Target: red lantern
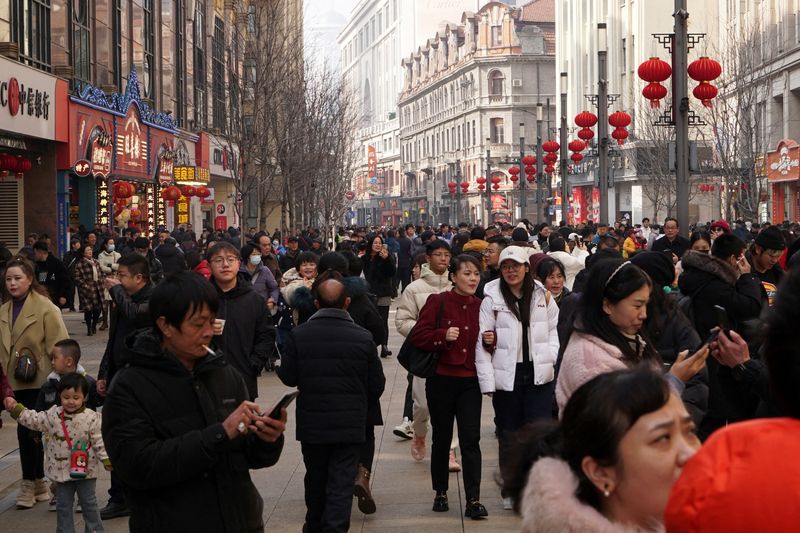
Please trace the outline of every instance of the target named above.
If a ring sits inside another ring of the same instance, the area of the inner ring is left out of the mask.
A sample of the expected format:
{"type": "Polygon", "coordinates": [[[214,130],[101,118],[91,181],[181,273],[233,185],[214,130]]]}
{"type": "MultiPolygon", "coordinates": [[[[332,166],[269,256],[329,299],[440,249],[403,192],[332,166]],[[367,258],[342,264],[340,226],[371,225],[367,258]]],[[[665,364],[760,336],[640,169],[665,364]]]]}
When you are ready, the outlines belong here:
{"type": "Polygon", "coordinates": [[[552,153],[556,152],[559,150],[560,146],[556,141],[552,140],[548,140],[542,144],[542,148],[545,152],[552,153]]]}
{"type": "Polygon", "coordinates": [[[694,80],[700,82],[709,82],[718,78],[722,72],[722,66],[716,61],[707,57],[703,56],[689,64],[687,71],[688,75],[694,80]]]}
{"type": "Polygon", "coordinates": [[[195,189],[192,185],[187,185],[180,188],[181,193],[184,197],[188,198],[194,195],[195,193],[195,189]]]}
{"type": "Polygon", "coordinates": [[[707,192],[706,191],[706,185],[704,184],[700,184],[698,188],[701,193],[707,192]]]}
{"type": "Polygon", "coordinates": [[[22,156],[17,157],[16,169],[18,173],[23,173],[29,172],[32,168],[32,162],[28,159],[22,156]]]}
{"type": "Polygon", "coordinates": [[[512,175],[517,175],[521,172],[520,171],[519,167],[512,167],[508,169],[508,173],[512,175]]]}
{"type": "Polygon", "coordinates": [[[478,186],[478,188],[481,192],[485,190],[485,185],[484,183],[480,183],[478,186]]]}
{"type": "Polygon", "coordinates": [[[617,127],[612,133],[612,137],[617,140],[620,145],[624,144],[625,140],[629,136],[628,131],[621,127],[617,127]]]}
{"type": "Polygon", "coordinates": [[[500,176],[495,175],[491,177],[491,182],[494,184],[499,184],[501,180],[500,176]]]}
{"type": "Polygon", "coordinates": [[[525,170],[525,173],[529,175],[534,175],[538,172],[537,171],[536,167],[531,165],[532,166],[526,166],[524,170],[525,170]]]}
{"type": "Polygon", "coordinates": [[[622,111],[618,111],[608,116],[608,123],[612,126],[616,128],[624,128],[628,126],[631,122],[631,118],[626,112],[622,111]]]}
{"type": "Polygon", "coordinates": [[[462,192],[466,193],[468,190],[470,185],[469,182],[466,181],[462,181],[460,185],[462,189],[462,192]]]}
{"type": "Polygon", "coordinates": [[[207,187],[203,186],[200,186],[195,189],[195,195],[200,198],[202,199],[206,198],[210,196],[210,191],[207,187]]]}
{"type": "Polygon", "coordinates": [[[130,210],[130,216],[132,220],[139,220],[142,214],[140,209],[138,208],[134,208],[130,210]]]}
{"type": "Polygon", "coordinates": [[[483,185],[485,184],[487,180],[483,176],[479,176],[476,180],[476,181],[479,185],[483,185]]]}
{"type": "Polygon", "coordinates": [[[657,57],[650,57],[647,61],[643,62],[638,68],[638,76],[644,81],[657,83],[662,82],[669,78],[672,73],[671,65],[657,57]]]}
{"type": "Polygon", "coordinates": [[[165,188],[161,191],[161,195],[164,200],[171,201],[176,201],[181,197],[181,192],[179,188],[174,186],[170,186],[165,188]]]}
{"type": "Polygon", "coordinates": [[[550,165],[554,165],[558,160],[558,156],[554,153],[547,153],[543,158],[545,164],[550,165]]]}
{"type": "Polygon", "coordinates": [[[572,161],[576,164],[580,163],[584,157],[581,153],[577,152],[574,152],[570,157],[572,161]]]}
{"type": "Polygon", "coordinates": [[[450,189],[454,190],[459,185],[454,181],[449,181],[447,185],[450,189]]]}
{"type": "Polygon", "coordinates": [[[586,147],[586,143],[580,140],[575,139],[575,140],[570,141],[568,145],[569,150],[575,152],[579,152],[583,151],[586,147]]]}
{"type": "Polygon", "coordinates": [[[133,196],[135,192],[135,187],[131,183],[124,181],[116,181],[112,187],[112,197],[120,199],[125,199],[129,198],[133,196]]]}
{"type": "Polygon", "coordinates": [[[578,137],[584,141],[587,141],[591,140],[594,136],[594,131],[588,128],[584,128],[578,131],[578,137]]]}
{"type": "Polygon", "coordinates": [[[6,154],[0,154],[0,172],[4,172],[6,169],[6,154]]]}
{"type": "Polygon", "coordinates": [[[494,183],[492,186],[493,189],[495,190],[499,190],[500,186],[498,183],[494,183]]]}
{"type": "Polygon", "coordinates": [[[694,88],[693,93],[694,97],[700,100],[703,105],[707,107],[712,107],[711,100],[717,96],[718,92],[717,88],[709,82],[704,81],[694,88]]]}
{"type": "Polygon", "coordinates": [[[526,179],[529,183],[533,183],[534,182],[536,178],[535,179],[535,174],[529,174],[526,179]]]}
{"type": "Polygon", "coordinates": [[[4,168],[5,170],[13,173],[17,170],[17,166],[18,162],[17,158],[10,154],[6,154],[3,156],[4,162],[4,168]]]}
{"type": "Polygon", "coordinates": [[[642,95],[649,100],[652,108],[656,108],[660,107],[660,100],[666,97],[668,92],[666,87],[665,87],[659,83],[654,82],[648,84],[642,91],[642,95]]]}
{"type": "Polygon", "coordinates": [[[584,111],[575,116],[575,124],[582,128],[590,128],[594,126],[598,121],[597,116],[592,113],[587,111],[584,111]]]}
{"type": "Polygon", "coordinates": [[[714,184],[710,184],[709,187],[709,191],[713,192],[715,190],[715,186],[714,184]]]}
{"type": "Polygon", "coordinates": [[[551,165],[549,165],[544,168],[545,172],[549,173],[549,174],[554,172],[555,171],[555,167],[551,165]]]}
{"type": "Polygon", "coordinates": [[[509,179],[514,183],[515,183],[519,180],[519,176],[516,174],[512,174],[509,179]]]}
{"type": "Polygon", "coordinates": [[[529,166],[535,165],[537,161],[536,157],[532,155],[527,155],[522,158],[522,162],[526,167],[529,166]]]}

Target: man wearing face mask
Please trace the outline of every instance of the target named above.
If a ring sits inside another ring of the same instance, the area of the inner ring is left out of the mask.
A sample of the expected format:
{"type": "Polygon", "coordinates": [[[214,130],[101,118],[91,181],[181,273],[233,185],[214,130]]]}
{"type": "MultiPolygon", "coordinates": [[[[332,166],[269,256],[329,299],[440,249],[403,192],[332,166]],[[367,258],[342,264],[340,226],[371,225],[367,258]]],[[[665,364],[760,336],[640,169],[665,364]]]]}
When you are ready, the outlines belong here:
{"type": "Polygon", "coordinates": [[[238,274],[251,283],[256,293],[263,297],[270,312],[274,309],[280,295],[278,284],[270,269],[263,264],[261,250],[252,244],[246,244],[241,249],[241,256],[243,260],[238,274]]]}

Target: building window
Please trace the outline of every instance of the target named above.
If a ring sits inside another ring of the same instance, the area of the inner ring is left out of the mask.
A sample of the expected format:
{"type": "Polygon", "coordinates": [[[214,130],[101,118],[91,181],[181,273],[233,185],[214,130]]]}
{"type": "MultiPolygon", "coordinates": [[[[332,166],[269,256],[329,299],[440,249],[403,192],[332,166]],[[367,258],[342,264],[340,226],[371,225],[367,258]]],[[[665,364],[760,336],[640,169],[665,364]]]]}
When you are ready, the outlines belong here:
{"type": "Polygon", "coordinates": [[[497,47],[502,46],[502,26],[496,25],[491,27],[491,47],[497,47]]]}
{"type": "Polygon", "coordinates": [[[11,39],[18,44],[19,56],[21,61],[33,67],[47,71],[51,71],[50,28],[50,14],[51,4],[50,0],[11,0],[11,39]]]}
{"type": "Polygon", "coordinates": [[[623,38],[622,41],[621,60],[622,72],[624,75],[627,71],[627,43],[625,38],[623,38]]]}
{"type": "Polygon", "coordinates": [[[71,50],[73,73],[74,79],[86,83],[91,83],[91,42],[89,26],[89,0],[72,0],[71,50]]]}
{"type": "Polygon", "coordinates": [[[254,34],[256,33],[256,5],[251,3],[248,7],[248,20],[247,27],[249,33],[254,34]]]}
{"type": "Polygon", "coordinates": [[[207,95],[206,90],[207,74],[205,40],[205,18],[206,6],[204,0],[196,0],[195,6],[194,23],[194,37],[193,41],[194,45],[193,61],[194,65],[194,119],[196,128],[205,128],[207,125],[207,95]]]}
{"type": "Polygon", "coordinates": [[[472,122],[472,145],[475,146],[476,144],[476,122],[474,119],[472,122]]]}
{"type": "Polygon", "coordinates": [[[122,83],[122,0],[112,0],[111,8],[112,10],[112,37],[113,41],[112,46],[113,77],[118,91],[121,91],[122,83]]]}
{"type": "Polygon", "coordinates": [[[155,61],[154,60],[155,39],[154,38],[154,0],[143,0],[143,16],[144,20],[143,31],[143,86],[145,98],[153,99],[155,61]]]}
{"type": "Polygon", "coordinates": [[[214,127],[222,131],[225,130],[224,119],[225,121],[225,83],[224,62],[225,48],[224,23],[219,17],[215,17],[214,32],[212,40],[212,90],[213,100],[212,104],[213,122],[214,127]]]}
{"type": "Polygon", "coordinates": [[[501,71],[497,70],[493,70],[489,75],[489,95],[494,96],[501,96],[504,92],[504,77],[501,71]]]}
{"type": "Polygon", "coordinates": [[[492,142],[496,144],[504,144],[504,118],[492,118],[490,121],[490,133],[492,142]]]}
{"type": "Polygon", "coordinates": [[[175,18],[176,22],[175,31],[175,57],[176,111],[175,116],[179,127],[185,127],[186,119],[186,39],[185,35],[186,5],[186,0],[175,0],[175,18]]]}

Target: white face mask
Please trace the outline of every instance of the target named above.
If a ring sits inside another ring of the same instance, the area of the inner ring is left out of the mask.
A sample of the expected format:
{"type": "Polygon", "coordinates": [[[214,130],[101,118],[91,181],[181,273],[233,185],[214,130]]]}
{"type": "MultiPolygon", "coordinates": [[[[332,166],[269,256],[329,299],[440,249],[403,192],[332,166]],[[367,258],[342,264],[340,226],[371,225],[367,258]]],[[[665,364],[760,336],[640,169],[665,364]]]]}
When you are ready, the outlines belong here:
{"type": "Polygon", "coordinates": [[[260,255],[253,255],[249,257],[249,260],[252,265],[258,265],[260,264],[262,259],[260,255]]]}
{"type": "Polygon", "coordinates": [[[111,244],[112,245],[108,245],[107,248],[108,252],[113,252],[115,249],[115,245],[111,244]]]}

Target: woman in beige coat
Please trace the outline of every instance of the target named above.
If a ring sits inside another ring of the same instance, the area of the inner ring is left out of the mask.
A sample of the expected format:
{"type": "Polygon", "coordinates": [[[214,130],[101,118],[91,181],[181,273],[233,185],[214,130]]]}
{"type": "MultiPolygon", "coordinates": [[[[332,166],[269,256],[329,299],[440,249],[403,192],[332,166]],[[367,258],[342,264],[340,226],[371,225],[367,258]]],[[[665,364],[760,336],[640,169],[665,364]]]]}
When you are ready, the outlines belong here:
{"type": "MultiPolygon", "coordinates": [[[[55,342],[69,337],[60,311],[51,301],[45,288],[37,282],[33,264],[25,258],[16,257],[7,262],[2,289],[2,305],[0,309],[0,362],[18,401],[28,405],[35,405],[38,392],[51,370],[50,355],[55,342]],[[18,361],[26,361],[26,355],[35,361],[35,370],[28,380],[19,379],[15,372],[18,361]]],[[[17,430],[22,476],[22,486],[16,502],[18,508],[31,508],[37,502],[50,500],[51,496],[44,476],[42,444],[38,434],[20,425],[17,430]]]]}

